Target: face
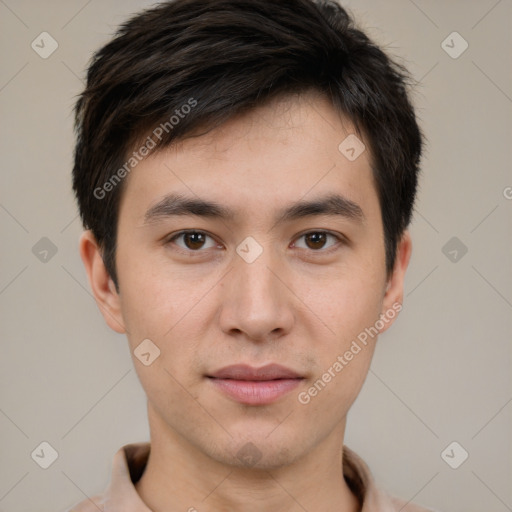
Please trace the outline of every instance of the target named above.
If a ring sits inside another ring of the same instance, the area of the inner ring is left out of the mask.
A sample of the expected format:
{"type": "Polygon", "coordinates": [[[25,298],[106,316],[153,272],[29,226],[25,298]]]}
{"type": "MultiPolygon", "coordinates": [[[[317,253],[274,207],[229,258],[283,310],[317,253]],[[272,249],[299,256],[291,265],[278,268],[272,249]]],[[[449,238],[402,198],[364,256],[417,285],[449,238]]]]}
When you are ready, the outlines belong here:
{"type": "Polygon", "coordinates": [[[116,261],[120,292],[116,293],[89,232],[83,235],[80,248],[97,300],[110,327],[127,334],[135,367],[148,399],[152,432],[170,436],[217,461],[241,466],[248,464],[271,468],[296,461],[334,436],[343,436],[346,415],[366,377],[379,331],[389,328],[401,307],[403,279],[411,248],[407,233],[399,247],[394,274],[387,280],[382,220],[367,149],[352,162],[339,149],[340,144],[353,130],[322,96],[308,95],[286,97],[232,120],[208,134],[183,141],[142,161],[127,178],[120,207],[116,261]],[[143,352],[146,365],[134,354],[143,352]]]}

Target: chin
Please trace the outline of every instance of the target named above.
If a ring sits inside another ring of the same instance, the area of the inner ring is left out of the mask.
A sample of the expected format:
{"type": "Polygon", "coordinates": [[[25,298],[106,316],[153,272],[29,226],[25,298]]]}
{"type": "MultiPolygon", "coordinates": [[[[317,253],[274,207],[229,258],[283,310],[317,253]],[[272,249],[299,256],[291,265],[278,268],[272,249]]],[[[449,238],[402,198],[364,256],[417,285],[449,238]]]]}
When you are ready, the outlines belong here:
{"type": "Polygon", "coordinates": [[[296,439],[288,433],[282,432],[280,436],[274,433],[269,436],[267,429],[249,434],[245,433],[233,436],[228,445],[219,445],[211,446],[208,455],[220,463],[242,469],[249,469],[272,470],[293,464],[298,459],[306,453],[304,442],[296,439]]]}

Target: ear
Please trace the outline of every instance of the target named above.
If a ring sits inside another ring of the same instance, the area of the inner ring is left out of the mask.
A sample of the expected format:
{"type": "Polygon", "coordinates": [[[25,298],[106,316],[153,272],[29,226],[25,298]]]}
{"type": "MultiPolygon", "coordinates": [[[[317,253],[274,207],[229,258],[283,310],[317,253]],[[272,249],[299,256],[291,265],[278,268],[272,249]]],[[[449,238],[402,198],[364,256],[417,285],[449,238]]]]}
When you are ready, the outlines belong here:
{"type": "Polygon", "coordinates": [[[387,285],[383,301],[381,314],[386,315],[389,321],[384,322],[384,327],[379,331],[381,333],[388,329],[396,317],[396,313],[401,310],[403,301],[404,285],[404,281],[412,250],[412,241],[409,232],[406,230],[403,234],[397,248],[396,257],[393,272],[387,281],[387,285]],[[385,314],[390,311],[393,311],[393,316],[385,314]]]}
{"type": "Polygon", "coordinates": [[[120,297],[115,288],[114,282],[108,273],[104,264],[100,249],[92,232],[89,229],[80,236],[79,247],[80,255],[87,273],[90,286],[97,304],[106,322],[111,329],[121,334],[126,332],[121,312],[120,297]]]}

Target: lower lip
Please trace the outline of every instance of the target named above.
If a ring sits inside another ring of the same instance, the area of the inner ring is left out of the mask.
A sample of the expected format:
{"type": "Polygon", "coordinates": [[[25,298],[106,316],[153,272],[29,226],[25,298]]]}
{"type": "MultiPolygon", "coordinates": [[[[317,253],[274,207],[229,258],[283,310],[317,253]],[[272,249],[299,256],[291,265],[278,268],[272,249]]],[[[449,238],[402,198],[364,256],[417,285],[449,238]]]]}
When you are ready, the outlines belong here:
{"type": "Polygon", "coordinates": [[[283,379],[264,381],[247,381],[227,379],[210,378],[211,382],[224,393],[236,401],[248,405],[266,405],[274,402],[297,387],[302,380],[301,378],[291,379],[283,379]]]}

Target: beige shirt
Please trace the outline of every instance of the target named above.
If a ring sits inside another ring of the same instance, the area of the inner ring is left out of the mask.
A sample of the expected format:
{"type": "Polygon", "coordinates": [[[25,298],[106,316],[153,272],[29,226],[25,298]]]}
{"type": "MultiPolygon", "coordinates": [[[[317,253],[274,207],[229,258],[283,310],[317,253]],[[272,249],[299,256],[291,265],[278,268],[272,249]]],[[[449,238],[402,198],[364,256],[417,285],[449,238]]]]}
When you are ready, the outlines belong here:
{"type": "MultiPolygon", "coordinates": [[[[145,468],[150,450],[150,442],[140,442],[126,445],[120,448],[114,456],[110,483],[104,493],[85,500],[71,508],[68,512],[96,512],[100,510],[104,512],[151,512],[138,495],[134,485],[140,478],[145,468]]],[[[361,512],[433,512],[433,511],[390,496],[376,487],[368,467],[360,457],[348,448],[344,446],[343,473],[346,481],[352,491],[357,497],[362,505],[361,512]]]]}

